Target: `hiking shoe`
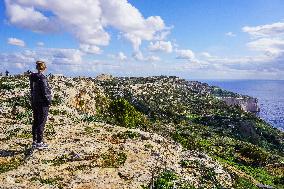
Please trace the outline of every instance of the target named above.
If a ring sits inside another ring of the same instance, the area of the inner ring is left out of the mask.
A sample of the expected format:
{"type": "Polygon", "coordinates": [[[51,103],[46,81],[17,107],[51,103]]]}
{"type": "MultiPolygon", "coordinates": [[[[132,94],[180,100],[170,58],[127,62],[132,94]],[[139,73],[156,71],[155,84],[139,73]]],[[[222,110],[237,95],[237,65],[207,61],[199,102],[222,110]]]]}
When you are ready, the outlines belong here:
{"type": "Polygon", "coordinates": [[[36,148],[36,144],[38,144],[34,141],[33,140],[32,147],[33,149],[36,148]]]}
{"type": "Polygon", "coordinates": [[[48,144],[41,142],[40,143],[36,143],[36,148],[39,149],[44,149],[48,148],[48,144]]]}

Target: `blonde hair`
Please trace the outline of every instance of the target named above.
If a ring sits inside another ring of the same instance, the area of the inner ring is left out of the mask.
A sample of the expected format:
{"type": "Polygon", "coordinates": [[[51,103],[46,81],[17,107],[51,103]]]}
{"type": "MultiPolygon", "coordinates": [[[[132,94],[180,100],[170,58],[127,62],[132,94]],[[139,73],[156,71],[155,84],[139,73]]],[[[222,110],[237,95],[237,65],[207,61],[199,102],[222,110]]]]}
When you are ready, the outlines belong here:
{"type": "Polygon", "coordinates": [[[46,69],[46,65],[45,62],[41,61],[36,61],[36,68],[37,70],[41,70],[42,71],[46,69]]]}

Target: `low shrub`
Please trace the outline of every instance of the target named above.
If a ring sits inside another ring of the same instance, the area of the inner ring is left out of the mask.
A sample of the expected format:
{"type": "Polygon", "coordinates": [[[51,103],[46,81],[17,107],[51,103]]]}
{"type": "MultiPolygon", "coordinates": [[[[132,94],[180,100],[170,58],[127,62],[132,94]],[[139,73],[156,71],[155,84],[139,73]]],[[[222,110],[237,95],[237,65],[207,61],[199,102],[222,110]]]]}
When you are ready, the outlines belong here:
{"type": "Polygon", "coordinates": [[[134,139],[140,137],[140,134],[136,132],[128,131],[124,131],[126,132],[120,132],[116,134],[115,133],[112,137],[114,138],[125,139],[134,139]]]}
{"type": "Polygon", "coordinates": [[[174,189],[175,183],[174,185],[174,181],[178,179],[178,175],[174,172],[170,170],[166,170],[164,171],[158,176],[154,182],[154,186],[153,189],[174,189]]]}
{"type": "Polygon", "coordinates": [[[101,155],[101,162],[99,166],[105,168],[117,168],[124,164],[127,158],[127,156],[124,152],[120,152],[113,150],[115,149],[110,148],[108,151],[102,154],[101,155]]]}
{"type": "Polygon", "coordinates": [[[117,124],[125,127],[132,128],[137,128],[141,127],[143,128],[147,128],[148,123],[147,119],[143,114],[139,112],[126,100],[122,98],[115,100],[110,103],[109,110],[110,115],[115,122],[117,124]]]}

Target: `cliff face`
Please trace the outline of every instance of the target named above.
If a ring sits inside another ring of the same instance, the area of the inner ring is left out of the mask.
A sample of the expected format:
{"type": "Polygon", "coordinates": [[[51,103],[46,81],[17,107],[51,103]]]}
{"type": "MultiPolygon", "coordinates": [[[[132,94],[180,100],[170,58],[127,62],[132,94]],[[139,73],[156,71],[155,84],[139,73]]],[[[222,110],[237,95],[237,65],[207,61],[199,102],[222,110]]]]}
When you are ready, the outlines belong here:
{"type": "Polygon", "coordinates": [[[216,97],[220,100],[224,101],[227,105],[232,106],[238,106],[243,110],[247,112],[250,112],[255,113],[260,111],[258,104],[258,99],[256,98],[245,95],[239,94],[224,90],[217,86],[211,86],[206,83],[204,83],[196,81],[187,81],[188,85],[191,90],[195,90],[202,94],[206,95],[211,94],[216,97]]]}
{"type": "MultiPolygon", "coordinates": [[[[280,188],[283,177],[283,143],[284,135],[252,115],[235,106],[228,106],[219,99],[211,86],[198,82],[191,82],[175,77],[158,76],[152,77],[122,77],[72,78],[61,76],[50,76],[48,79],[53,92],[53,100],[45,130],[45,141],[50,144],[50,149],[46,151],[36,151],[30,156],[32,114],[29,102],[28,76],[0,77],[0,188],[128,188],[161,188],[166,185],[170,188],[253,188],[259,183],[271,185],[280,188]]],[[[236,99],[238,94],[230,93],[236,99]]]]}
{"type": "Polygon", "coordinates": [[[258,106],[258,100],[256,98],[252,98],[234,97],[216,97],[219,99],[223,101],[228,105],[233,106],[238,106],[243,110],[247,112],[249,112],[256,113],[260,111],[259,107],[258,106]]]}

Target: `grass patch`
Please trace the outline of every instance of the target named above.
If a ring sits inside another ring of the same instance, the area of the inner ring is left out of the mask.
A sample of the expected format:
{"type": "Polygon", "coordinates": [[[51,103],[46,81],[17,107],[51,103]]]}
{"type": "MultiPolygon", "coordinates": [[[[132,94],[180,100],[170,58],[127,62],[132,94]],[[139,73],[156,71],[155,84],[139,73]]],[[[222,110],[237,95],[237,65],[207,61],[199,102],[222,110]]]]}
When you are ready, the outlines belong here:
{"type": "Polygon", "coordinates": [[[96,133],[100,133],[100,130],[96,129],[92,127],[87,126],[87,127],[84,128],[85,135],[86,134],[87,134],[91,135],[96,133]]]}
{"type": "Polygon", "coordinates": [[[52,137],[56,135],[56,132],[53,124],[48,124],[47,126],[46,124],[45,131],[44,132],[47,137],[51,139],[52,139],[52,137]]]}
{"type": "Polygon", "coordinates": [[[51,108],[50,113],[53,115],[66,115],[67,113],[67,111],[66,110],[52,109],[51,108]]]}
{"type": "Polygon", "coordinates": [[[123,139],[136,139],[140,137],[141,136],[140,133],[135,132],[131,131],[127,131],[123,132],[120,132],[111,136],[114,138],[123,139]]]}
{"type": "MultiPolygon", "coordinates": [[[[142,186],[143,189],[151,189],[149,188],[158,189],[172,189],[176,188],[175,185],[174,181],[177,181],[179,177],[178,176],[174,171],[168,170],[164,170],[163,172],[159,174],[157,178],[154,180],[153,187],[150,187],[150,185],[145,187],[146,186],[142,186]]],[[[151,182],[150,184],[152,184],[151,182]]]]}
{"type": "Polygon", "coordinates": [[[12,170],[16,169],[22,164],[23,160],[24,159],[17,158],[13,158],[8,161],[0,163],[0,173],[4,173],[9,171],[12,170]]]}
{"type": "Polygon", "coordinates": [[[108,151],[102,154],[101,153],[99,166],[105,168],[117,168],[124,164],[127,158],[127,156],[124,152],[120,152],[113,150],[115,149],[110,148],[108,151]]]}
{"type": "Polygon", "coordinates": [[[100,114],[96,115],[87,115],[87,114],[82,118],[83,119],[79,121],[81,121],[89,123],[98,122],[103,122],[107,120],[108,119],[104,116],[100,114]]]}
{"type": "Polygon", "coordinates": [[[58,185],[56,186],[61,189],[61,188],[63,189],[63,186],[59,183],[64,180],[62,177],[49,178],[33,177],[29,180],[32,181],[38,181],[42,184],[50,185],[54,186],[58,185]]]}
{"type": "Polygon", "coordinates": [[[15,137],[18,138],[22,138],[27,139],[32,138],[32,135],[31,130],[25,130],[21,128],[17,128],[10,130],[6,132],[6,137],[3,139],[1,140],[9,140],[15,137]]]}
{"type": "Polygon", "coordinates": [[[51,165],[55,166],[59,166],[68,162],[69,161],[71,161],[71,159],[69,155],[68,154],[64,154],[60,156],[59,156],[52,160],[42,160],[42,163],[46,164],[51,163],[51,165]]]}
{"type": "Polygon", "coordinates": [[[198,160],[188,161],[190,160],[183,160],[178,164],[180,164],[182,168],[193,168],[200,167],[201,164],[200,163],[198,160]]]}
{"type": "Polygon", "coordinates": [[[52,106],[57,106],[63,103],[63,99],[57,94],[55,94],[52,99],[52,103],[51,101],[52,106]]]}

